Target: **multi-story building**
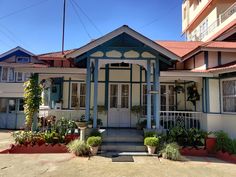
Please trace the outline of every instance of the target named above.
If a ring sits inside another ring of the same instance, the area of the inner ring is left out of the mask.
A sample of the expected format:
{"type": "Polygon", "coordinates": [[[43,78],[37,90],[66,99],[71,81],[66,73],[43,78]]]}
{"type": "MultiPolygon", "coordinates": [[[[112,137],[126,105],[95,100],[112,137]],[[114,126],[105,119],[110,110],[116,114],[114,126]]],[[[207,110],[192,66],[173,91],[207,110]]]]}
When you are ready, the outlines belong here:
{"type": "Polygon", "coordinates": [[[224,41],[236,41],[236,1],[234,0],[183,0],[182,7],[182,30],[183,34],[185,34],[187,41],[205,41],[203,42],[215,40],[224,41]]]}

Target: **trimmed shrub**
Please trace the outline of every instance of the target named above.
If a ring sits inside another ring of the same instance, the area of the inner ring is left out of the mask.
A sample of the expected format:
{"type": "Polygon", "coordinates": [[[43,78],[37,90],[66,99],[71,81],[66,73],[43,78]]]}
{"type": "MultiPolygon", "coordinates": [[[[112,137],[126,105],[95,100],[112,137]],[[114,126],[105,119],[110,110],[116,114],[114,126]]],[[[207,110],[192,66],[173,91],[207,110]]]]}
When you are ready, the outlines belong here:
{"type": "Polygon", "coordinates": [[[90,150],[88,145],[82,141],[78,140],[75,140],[71,142],[67,145],[67,149],[68,147],[69,152],[73,153],[77,156],[88,156],[90,154],[90,150]]]}
{"type": "Polygon", "coordinates": [[[144,139],[144,145],[149,146],[157,147],[159,143],[159,138],[155,137],[148,137],[144,139]]]}
{"type": "Polygon", "coordinates": [[[92,130],[92,131],[89,136],[89,137],[93,136],[97,136],[96,137],[98,136],[101,137],[101,132],[100,132],[96,129],[92,130]]]}
{"type": "Polygon", "coordinates": [[[166,144],[163,149],[162,149],[160,153],[161,153],[162,157],[166,159],[174,160],[178,161],[176,160],[181,160],[181,155],[179,151],[180,148],[177,143],[168,143],[170,144],[166,144]]]}
{"type": "Polygon", "coordinates": [[[87,140],[87,144],[91,147],[95,147],[99,146],[102,142],[102,140],[100,136],[91,136],[93,137],[89,137],[87,140]]]}
{"type": "Polygon", "coordinates": [[[157,132],[153,131],[148,131],[150,132],[145,132],[144,134],[144,138],[151,137],[157,137],[157,132]]]}

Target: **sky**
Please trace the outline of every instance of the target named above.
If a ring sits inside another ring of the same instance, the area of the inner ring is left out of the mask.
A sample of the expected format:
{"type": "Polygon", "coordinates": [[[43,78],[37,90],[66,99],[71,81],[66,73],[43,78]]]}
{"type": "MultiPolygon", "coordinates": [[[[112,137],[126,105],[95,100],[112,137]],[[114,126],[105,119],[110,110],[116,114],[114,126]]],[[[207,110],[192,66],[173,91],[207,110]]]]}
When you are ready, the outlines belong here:
{"type": "MultiPolygon", "coordinates": [[[[182,0],[66,0],[66,17],[65,40],[65,49],[71,49],[81,47],[92,40],[102,36],[123,25],[127,25],[140,33],[153,40],[185,40],[181,35],[181,6],[182,0]]],[[[57,51],[61,51],[62,31],[62,22],[63,0],[0,0],[0,54],[19,45],[35,54],[38,54],[57,51]]]]}

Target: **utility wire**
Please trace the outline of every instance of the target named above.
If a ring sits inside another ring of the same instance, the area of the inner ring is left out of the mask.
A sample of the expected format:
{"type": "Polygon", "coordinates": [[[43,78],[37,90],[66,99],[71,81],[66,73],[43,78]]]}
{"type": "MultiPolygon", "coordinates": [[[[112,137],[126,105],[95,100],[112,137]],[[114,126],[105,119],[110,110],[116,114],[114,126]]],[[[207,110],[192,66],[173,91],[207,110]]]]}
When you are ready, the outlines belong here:
{"type": "MultiPolygon", "coordinates": [[[[156,18],[153,20],[138,28],[140,28],[141,29],[146,27],[158,21],[164,19],[160,17],[159,17],[157,18],[156,18]]],[[[171,14],[168,12],[170,12],[177,8],[179,6],[176,5],[172,6],[166,13],[168,17],[168,14],[171,14]]]]}
{"type": "Polygon", "coordinates": [[[73,5],[73,1],[69,1],[73,8],[75,12],[78,17],[79,21],[80,21],[86,33],[90,39],[91,41],[92,39],[92,37],[89,33],[87,29],[80,16],[79,13],[76,8],[74,4],[73,5]]]}
{"type": "Polygon", "coordinates": [[[93,26],[97,31],[100,35],[104,35],[103,34],[101,31],[93,21],[85,12],[79,5],[75,0],[72,0],[74,3],[86,17],[93,26]]]}
{"type": "Polygon", "coordinates": [[[0,21],[1,20],[8,17],[19,13],[30,8],[37,6],[47,1],[50,1],[48,0],[43,0],[38,2],[25,7],[17,10],[9,13],[0,17],[0,21]]]}

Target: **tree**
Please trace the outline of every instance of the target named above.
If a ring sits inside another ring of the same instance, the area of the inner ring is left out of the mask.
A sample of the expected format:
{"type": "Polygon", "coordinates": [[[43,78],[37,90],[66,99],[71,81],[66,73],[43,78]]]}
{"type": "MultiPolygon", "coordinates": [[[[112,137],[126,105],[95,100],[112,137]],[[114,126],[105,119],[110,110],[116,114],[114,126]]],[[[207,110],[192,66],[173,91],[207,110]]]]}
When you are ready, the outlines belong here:
{"type": "MultiPolygon", "coordinates": [[[[42,87],[38,84],[38,76],[37,74],[33,74],[29,79],[29,80],[24,83],[24,112],[26,116],[26,120],[25,122],[27,130],[30,130],[32,127],[33,120],[36,119],[36,116],[39,110],[39,106],[41,105],[42,100],[41,95],[42,91],[42,87]]],[[[35,129],[35,128],[36,127],[32,128],[35,129]]]]}

